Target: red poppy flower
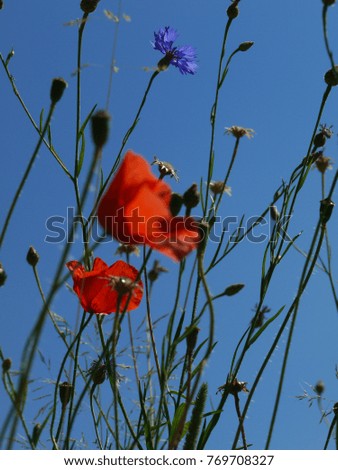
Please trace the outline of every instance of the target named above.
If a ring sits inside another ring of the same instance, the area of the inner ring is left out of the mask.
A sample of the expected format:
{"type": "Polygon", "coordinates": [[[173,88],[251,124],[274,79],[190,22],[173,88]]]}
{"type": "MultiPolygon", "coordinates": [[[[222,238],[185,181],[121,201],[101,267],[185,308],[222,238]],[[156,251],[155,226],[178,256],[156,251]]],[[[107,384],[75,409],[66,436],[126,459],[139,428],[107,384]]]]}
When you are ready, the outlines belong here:
{"type": "Polygon", "coordinates": [[[107,314],[118,311],[132,310],[138,307],[141,301],[143,293],[143,285],[141,280],[137,281],[138,271],[132,266],[122,261],[118,261],[109,267],[101,258],[95,258],[92,270],[86,271],[82,265],[77,261],[70,261],[66,265],[72,273],[74,284],[73,289],[79,298],[81,305],[87,312],[99,314],[107,314]]]}
{"type": "Polygon", "coordinates": [[[98,220],[107,233],[111,235],[121,243],[128,244],[145,244],[161,252],[177,261],[182,259],[196,247],[200,239],[200,235],[197,222],[191,217],[173,217],[169,207],[172,191],[168,184],[154,176],[148,163],[143,157],[132,152],[128,151],[108,189],[101,199],[98,209],[98,220]]]}

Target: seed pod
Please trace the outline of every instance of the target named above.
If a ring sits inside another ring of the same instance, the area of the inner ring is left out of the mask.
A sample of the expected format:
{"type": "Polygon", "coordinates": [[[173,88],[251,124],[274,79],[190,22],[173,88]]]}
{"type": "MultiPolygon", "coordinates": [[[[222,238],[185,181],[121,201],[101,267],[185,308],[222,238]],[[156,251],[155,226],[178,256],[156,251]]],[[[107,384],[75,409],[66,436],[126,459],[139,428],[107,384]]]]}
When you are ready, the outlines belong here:
{"type": "Polygon", "coordinates": [[[328,198],[326,198],[320,201],[320,215],[322,226],[325,226],[326,224],[329,220],[331,216],[333,209],[335,205],[333,201],[328,198]]]}
{"type": "Polygon", "coordinates": [[[240,51],[244,52],[250,49],[254,44],[255,43],[251,41],[247,41],[242,43],[241,43],[238,48],[240,51]]]}
{"type": "Polygon", "coordinates": [[[0,287],[4,285],[7,278],[7,275],[1,263],[0,264],[0,287]]]}
{"type": "Polygon", "coordinates": [[[108,140],[109,133],[109,129],[110,115],[106,111],[102,110],[94,114],[91,119],[92,133],[93,142],[97,148],[102,148],[108,140]]]}
{"type": "Polygon", "coordinates": [[[200,194],[198,190],[198,186],[195,182],[183,195],[183,202],[185,206],[189,209],[196,207],[199,203],[200,199],[200,194]]]}
{"type": "Polygon", "coordinates": [[[88,14],[93,12],[95,11],[100,0],[82,0],[80,4],[80,8],[83,9],[81,10],[88,14]]]}
{"type": "Polygon", "coordinates": [[[236,18],[239,14],[238,2],[235,2],[228,7],[227,12],[228,18],[231,19],[231,20],[236,18]]]}
{"type": "Polygon", "coordinates": [[[338,84],[338,65],[335,65],[333,69],[328,70],[325,74],[324,79],[328,86],[337,86],[338,84]]]}
{"type": "Polygon", "coordinates": [[[7,373],[10,369],[12,364],[12,362],[10,358],[7,358],[3,360],[2,367],[3,373],[7,373]]]}
{"type": "Polygon", "coordinates": [[[73,391],[73,385],[66,381],[59,385],[59,394],[61,403],[63,408],[65,408],[69,402],[71,395],[73,391]]]}
{"type": "Polygon", "coordinates": [[[33,246],[30,246],[30,247],[27,253],[26,259],[29,265],[33,266],[34,268],[37,264],[39,260],[39,255],[38,253],[33,246]]]}
{"type": "Polygon", "coordinates": [[[63,94],[65,89],[68,85],[66,81],[62,78],[54,78],[52,82],[50,93],[50,98],[53,104],[56,104],[61,98],[63,94]]]}

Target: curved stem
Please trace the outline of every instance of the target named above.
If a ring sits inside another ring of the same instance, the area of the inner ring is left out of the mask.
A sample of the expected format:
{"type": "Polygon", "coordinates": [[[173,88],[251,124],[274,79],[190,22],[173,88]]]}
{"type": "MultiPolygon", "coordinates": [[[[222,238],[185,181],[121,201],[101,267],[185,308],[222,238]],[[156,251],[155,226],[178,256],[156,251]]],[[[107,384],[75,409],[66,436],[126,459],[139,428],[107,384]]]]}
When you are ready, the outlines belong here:
{"type": "Polygon", "coordinates": [[[49,127],[51,120],[55,107],[55,103],[51,103],[48,115],[43,129],[40,135],[40,137],[33,153],[23,176],[15,194],[6,217],[3,228],[0,235],[0,247],[2,246],[7,230],[9,223],[15,208],[21,192],[27,180],[29,175],[37,156],[39,151],[45,135],[49,127]]]}

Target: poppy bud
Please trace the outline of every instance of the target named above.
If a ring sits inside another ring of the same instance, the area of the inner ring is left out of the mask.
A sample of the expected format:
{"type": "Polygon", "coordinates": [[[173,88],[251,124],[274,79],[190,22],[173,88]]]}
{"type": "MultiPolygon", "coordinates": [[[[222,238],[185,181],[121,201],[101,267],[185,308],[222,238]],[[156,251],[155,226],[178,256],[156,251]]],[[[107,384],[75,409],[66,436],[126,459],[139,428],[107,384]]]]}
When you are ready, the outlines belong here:
{"type": "Polygon", "coordinates": [[[238,48],[240,51],[244,52],[250,49],[254,44],[255,43],[251,41],[247,41],[242,43],[241,43],[238,48]]]}
{"type": "Polygon", "coordinates": [[[39,255],[38,253],[33,246],[30,246],[30,247],[27,253],[26,259],[29,265],[33,266],[34,268],[37,264],[39,260],[39,255]]]}
{"type": "Polygon", "coordinates": [[[241,290],[245,287],[245,285],[240,283],[238,284],[234,284],[227,287],[224,292],[224,295],[231,296],[235,295],[241,290]]]}
{"type": "Polygon", "coordinates": [[[198,186],[195,182],[183,195],[183,202],[187,209],[190,209],[195,207],[199,204],[200,198],[200,194],[198,190],[198,186]]]}
{"type": "Polygon", "coordinates": [[[334,4],[335,4],[336,0],[322,0],[323,4],[326,6],[330,6],[334,4]]]}
{"type": "Polygon", "coordinates": [[[229,18],[231,20],[236,18],[239,14],[238,1],[236,1],[230,5],[227,10],[227,14],[229,18]]]}
{"type": "Polygon", "coordinates": [[[315,135],[313,143],[316,148],[323,147],[325,145],[326,141],[326,136],[321,132],[315,135]]]}
{"type": "Polygon", "coordinates": [[[41,430],[41,425],[42,424],[38,423],[34,426],[32,434],[32,441],[35,447],[37,445],[42,429],[41,430]]]}
{"type": "Polygon", "coordinates": [[[325,226],[326,224],[329,220],[331,216],[333,209],[335,205],[333,201],[331,199],[327,198],[320,201],[320,215],[322,226],[325,226]]]}
{"type": "Polygon", "coordinates": [[[82,0],[80,4],[80,8],[83,9],[81,10],[88,14],[93,12],[95,11],[100,0],[82,0]]]}
{"type": "Polygon", "coordinates": [[[2,367],[3,373],[7,373],[10,369],[12,364],[12,362],[10,358],[7,358],[3,360],[2,367]]]}
{"type": "Polygon", "coordinates": [[[205,221],[203,220],[199,222],[198,226],[200,238],[200,241],[197,249],[199,254],[203,253],[205,249],[209,232],[210,228],[210,225],[205,221]]]}
{"type": "Polygon", "coordinates": [[[270,206],[270,214],[271,218],[273,221],[277,221],[278,220],[280,215],[278,210],[276,206],[272,205],[274,206],[270,206]]]}
{"type": "Polygon", "coordinates": [[[327,85],[331,86],[335,86],[338,85],[338,65],[335,65],[333,69],[328,70],[325,74],[324,79],[327,85]]]}
{"type": "Polygon", "coordinates": [[[59,394],[61,403],[63,408],[65,408],[69,402],[73,389],[73,385],[68,382],[63,382],[63,383],[59,385],[59,394]]]}
{"type": "Polygon", "coordinates": [[[180,194],[174,193],[172,193],[170,202],[169,206],[172,214],[174,216],[178,215],[182,207],[183,203],[183,198],[180,194]]]}
{"type": "Polygon", "coordinates": [[[187,353],[187,355],[191,356],[196,346],[198,335],[198,334],[200,330],[197,326],[193,326],[190,330],[186,337],[187,353]]]}
{"type": "Polygon", "coordinates": [[[7,275],[1,263],[0,264],[0,287],[4,285],[7,277],[7,275]]]}
{"type": "Polygon", "coordinates": [[[314,388],[314,390],[318,395],[322,395],[325,389],[325,386],[324,382],[320,380],[321,381],[318,381],[314,388]]]}
{"type": "Polygon", "coordinates": [[[107,376],[107,372],[106,367],[105,365],[100,365],[93,369],[91,373],[91,377],[95,385],[99,385],[103,383],[105,380],[107,376]]]}
{"type": "Polygon", "coordinates": [[[62,78],[54,78],[52,82],[50,93],[50,98],[53,104],[56,104],[61,98],[65,89],[68,85],[66,81],[62,78]]]}
{"type": "Polygon", "coordinates": [[[102,148],[108,140],[110,115],[105,111],[98,111],[98,112],[92,116],[91,120],[92,130],[92,136],[94,144],[98,148],[102,148]]]}

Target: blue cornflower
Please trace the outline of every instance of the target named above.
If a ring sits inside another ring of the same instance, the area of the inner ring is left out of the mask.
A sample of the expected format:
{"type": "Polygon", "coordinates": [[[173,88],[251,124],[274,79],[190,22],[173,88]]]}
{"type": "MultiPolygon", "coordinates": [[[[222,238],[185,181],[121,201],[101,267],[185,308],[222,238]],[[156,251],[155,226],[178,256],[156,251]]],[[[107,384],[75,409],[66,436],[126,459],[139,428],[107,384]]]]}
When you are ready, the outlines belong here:
{"type": "Polygon", "coordinates": [[[197,69],[196,58],[196,50],[191,46],[172,47],[174,42],[178,36],[177,31],[168,26],[154,33],[155,40],[151,43],[155,50],[159,50],[165,57],[159,61],[158,66],[159,70],[164,70],[171,64],[178,68],[182,74],[195,74],[197,69]]]}

